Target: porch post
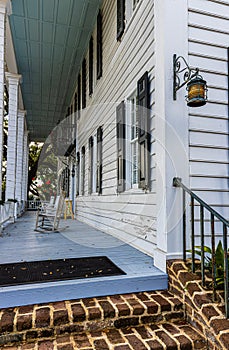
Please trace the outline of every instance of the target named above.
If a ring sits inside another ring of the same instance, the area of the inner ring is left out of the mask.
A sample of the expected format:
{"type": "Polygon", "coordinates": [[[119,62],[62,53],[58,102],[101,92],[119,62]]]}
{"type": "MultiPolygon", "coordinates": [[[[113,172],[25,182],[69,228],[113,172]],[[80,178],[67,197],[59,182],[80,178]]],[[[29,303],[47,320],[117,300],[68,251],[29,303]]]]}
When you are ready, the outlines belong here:
{"type": "Polygon", "coordinates": [[[173,186],[173,177],[177,176],[182,178],[187,185],[189,184],[189,170],[188,149],[189,143],[188,110],[185,99],[185,89],[178,93],[177,100],[173,101],[173,54],[184,56],[188,60],[188,0],[154,0],[155,24],[155,104],[155,118],[156,160],[157,165],[156,172],[156,184],[157,188],[156,192],[157,212],[157,247],[154,253],[154,261],[155,265],[166,272],[166,259],[182,258],[182,210],[180,194],[173,186]]]}
{"type": "Polygon", "coordinates": [[[17,150],[17,126],[18,104],[18,93],[19,81],[21,77],[20,75],[6,72],[6,78],[9,84],[9,110],[8,131],[7,154],[7,160],[6,183],[6,200],[11,199],[16,199],[16,172],[17,150]]]}
{"type": "Polygon", "coordinates": [[[24,206],[26,204],[27,200],[27,195],[28,177],[28,159],[29,155],[28,144],[28,136],[29,132],[27,130],[24,132],[23,149],[23,158],[22,181],[22,201],[24,202],[24,206]]]}
{"type": "Polygon", "coordinates": [[[16,171],[16,194],[15,196],[19,203],[21,203],[22,199],[22,189],[23,181],[22,176],[24,156],[24,135],[25,111],[23,110],[18,110],[17,125],[17,157],[16,166],[17,164],[16,171]]]}
{"type": "Polygon", "coordinates": [[[11,1],[7,0],[0,0],[0,199],[2,199],[2,172],[3,150],[3,146],[4,134],[3,130],[4,116],[4,88],[5,76],[4,72],[5,58],[5,24],[7,9],[11,1]]]}

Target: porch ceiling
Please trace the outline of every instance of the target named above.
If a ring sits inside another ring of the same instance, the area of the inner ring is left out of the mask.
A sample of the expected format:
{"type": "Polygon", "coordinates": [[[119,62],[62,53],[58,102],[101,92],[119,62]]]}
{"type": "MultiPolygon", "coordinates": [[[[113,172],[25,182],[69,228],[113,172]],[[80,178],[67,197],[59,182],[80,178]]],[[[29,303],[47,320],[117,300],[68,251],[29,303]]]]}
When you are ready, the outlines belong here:
{"type": "Polygon", "coordinates": [[[58,121],[63,119],[71,100],[80,66],[83,57],[95,22],[97,13],[101,0],[12,0],[12,14],[10,17],[10,24],[18,69],[18,73],[22,75],[22,82],[21,86],[24,105],[27,112],[27,122],[30,133],[30,139],[40,141],[44,140],[56,125],[58,121]]]}

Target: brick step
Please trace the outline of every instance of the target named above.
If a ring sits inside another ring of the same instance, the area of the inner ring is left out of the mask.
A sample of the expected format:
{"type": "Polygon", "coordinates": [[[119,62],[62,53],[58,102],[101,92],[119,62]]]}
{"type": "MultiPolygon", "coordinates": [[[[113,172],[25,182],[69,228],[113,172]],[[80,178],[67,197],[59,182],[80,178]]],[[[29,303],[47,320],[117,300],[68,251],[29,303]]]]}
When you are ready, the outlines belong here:
{"type": "Polygon", "coordinates": [[[68,301],[4,309],[0,311],[0,346],[23,342],[32,342],[38,339],[46,339],[68,334],[79,334],[83,332],[100,332],[106,329],[123,329],[129,327],[134,327],[140,325],[151,325],[183,318],[184,315],[182,302],[172,294],[166,291],[154,291],[139,293],[118,295],[103,297],[81,299],[68,301]]]}
{"type": "Polygon", "coordinates": [[[147,349],[156,350],[197,350],[195,349],[204,350],[209,349],[205,340],[201,334],[185,322],[186,321],[177,320],[172,323],[170,322],[163,322],[156,325],[141,325],[134,327],[128,327],[120,329],[111,328],[100,331],[83,332],[76,334],[66,335],[62,335],[50,338],[36,339],[38,340],[32,342],[22,343],[19,345],[14,345],[0,348],[6,350],[143,350],[147,349]]]}

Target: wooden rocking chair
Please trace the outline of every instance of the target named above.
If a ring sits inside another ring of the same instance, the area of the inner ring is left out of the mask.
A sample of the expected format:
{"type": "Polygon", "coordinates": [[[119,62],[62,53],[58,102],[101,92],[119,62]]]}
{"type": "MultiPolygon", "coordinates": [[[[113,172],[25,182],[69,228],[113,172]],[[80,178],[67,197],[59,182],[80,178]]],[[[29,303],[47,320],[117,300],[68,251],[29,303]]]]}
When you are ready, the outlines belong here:
{"type": "Polygon", "coordinates": [[[37,211],[36,222],[35,231],[41,231],[39,230],[46,231],[57,231],[59,226],[59,222],[61,218],[63,211],[64,202],[65,202],[64,194],[62,193],[61,195],[57,197],[55,204],[53,208],[48,207],[44,210],[45,209],[39,210],[37,211]]]}

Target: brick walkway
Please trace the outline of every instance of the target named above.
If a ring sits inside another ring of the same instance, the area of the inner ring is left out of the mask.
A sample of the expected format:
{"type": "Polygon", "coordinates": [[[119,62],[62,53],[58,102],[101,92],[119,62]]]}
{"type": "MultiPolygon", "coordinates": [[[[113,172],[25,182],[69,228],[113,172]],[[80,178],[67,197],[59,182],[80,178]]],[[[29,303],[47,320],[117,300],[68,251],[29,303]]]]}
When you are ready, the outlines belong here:
{"type": "Polygon", "coordinates": [[[161,292],[149,292],[97,298],[81,299],[63,302],[14,308],[1,310],[0,334],[0,349],[9,350],[70,350],[74,349],[85,350],[129,350],[135,350],[148,349],[161,350],[165,349],[172,350],[207,349],[205,339],[193,328],[183,320],[183,304],[169,292],[163,291],[161,292]]]}

